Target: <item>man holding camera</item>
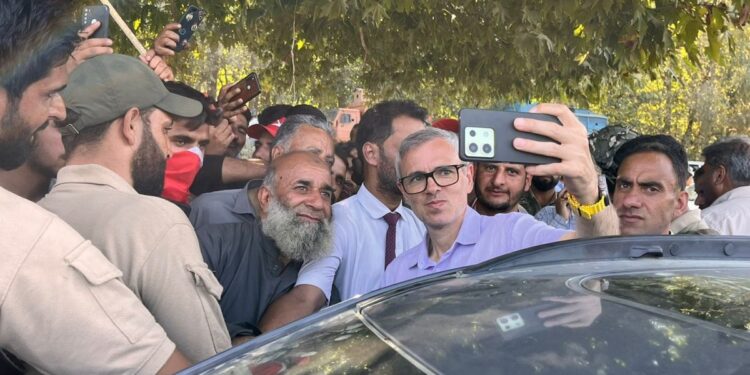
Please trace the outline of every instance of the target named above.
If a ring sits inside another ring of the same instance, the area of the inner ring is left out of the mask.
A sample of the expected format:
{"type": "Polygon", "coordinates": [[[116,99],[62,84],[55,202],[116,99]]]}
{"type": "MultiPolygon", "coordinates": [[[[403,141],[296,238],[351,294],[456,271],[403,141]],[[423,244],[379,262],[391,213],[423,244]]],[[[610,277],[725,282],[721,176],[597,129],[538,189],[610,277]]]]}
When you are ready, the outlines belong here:
{"type": "Polygon", "coordinates": [[[405,201],[426,226],[428,235],[421,243],[400,255],[389,265],[381,282],[383,287],[421,276],[477,263],[518,250],[559,240],[606,235],[619,234],[617,217],[605,191],[599,187],[599,179],[590,154],[585,128],[566,106],[554,104],[540,104],[531,112],[551,114],[558,117],[562,126],[548,122],[526,118],[518,118],[513,122],[517,130],[539,134],[550,138],[559,144],[516,138],[512,144],[517,150],[558,158],[561,162],[527,167],[527,172],[533,175],[561,175],[565,178],[574,212],[579,215],[576,233],[552,228],[535,220],[531,216],[518,213],[502,214],[489,217],[480,215],[466,204],[466,196],[473,187],[474,165],[460,161],[458,154],[458,139],[454,134],[437,129],[427,129],[410,135],[401,143],[397,165],[399,186],[405,201]]]}

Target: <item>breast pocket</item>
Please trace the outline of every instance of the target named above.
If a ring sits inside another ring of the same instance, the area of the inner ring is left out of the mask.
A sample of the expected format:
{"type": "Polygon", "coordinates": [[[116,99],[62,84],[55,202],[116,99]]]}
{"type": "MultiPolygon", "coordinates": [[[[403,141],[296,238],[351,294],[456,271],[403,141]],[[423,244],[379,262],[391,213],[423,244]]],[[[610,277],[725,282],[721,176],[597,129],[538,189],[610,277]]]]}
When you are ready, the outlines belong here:
{"type": "Polygon", "coordinates": [[[138,298],[122,298],[134,294],[119,279],[122,275],[121,271],[115,266],[95,247],[87,241],[75,249],[65,257],[65,262],[83,276],[88,283],[89,290],[96,300],[99,306],[112,323],[118,328],[131,344],[138,342],[149,330],[153,325],[155,321],[151,315],[142,313],[145,309],[138,298]]]}
{"type": "Polygon", "coordinates": [[[222,351],[231,346],[229,340],[228,333],[218,301],[220,300],[223,291],[223,287],[218,281],[211,270],[204,264],[189,264],[185,267],[192,275],[201,304],[212,335],[214,340],[217,351],[222,351]]]}

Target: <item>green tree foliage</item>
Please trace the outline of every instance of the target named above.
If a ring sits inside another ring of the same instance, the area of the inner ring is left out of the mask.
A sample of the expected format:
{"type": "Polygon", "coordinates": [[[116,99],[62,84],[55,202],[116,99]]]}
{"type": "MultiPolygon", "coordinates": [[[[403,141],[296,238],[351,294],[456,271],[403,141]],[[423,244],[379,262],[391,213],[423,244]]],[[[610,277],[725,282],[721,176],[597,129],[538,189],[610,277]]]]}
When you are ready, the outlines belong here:
{"type": "MultiPolygon", "coordinates": [[[[619,122],[628,125],[645,134],[663,133],[672,135],[685,145],[691,157],[700,159],[701,148],[725,136],[750,133],[750,49],[744,46],[750,39],[750,33],[746,30],[732,31],[732,39],[742,44],[733,48],[726,44],[720,49],[721,63],[703,56],[692,62],[685,51],[666,61],[650,74],[633,74],[626,81],[620,77],[610,77],[606,82],[600,100],[592,104],[593,109],[609,116],[611,122],[619,122]]],[[[708,43],[698,41],[697,46],[708,43]]]]}
{"type": "MultiPolygon", "coordinates": [[[[252,105],[258,109],[275,102],[308,103],[331,109],[346,104],[354,87],[363,87],[372,101],[388,98],[412,98],[428,108],[436,116],[454,116],[461,107],[497,107],[508,103],[528,101],[561,101],[579,107],[590,107],[643,132],[666,132],[685,142],[694,157],[707,142],[724,135],[747,132],[750,85],[747,67],[749,35],[740,29],[750,15],[750,0],[555,0],[492,0],[255,0],[223,1],[197,0],[113,0],[114,5],[147,47],[166,22],[176,22],[189,3],[203,7],[209,14],[192,42],[193,49],[170,59],[178,78],[213,94],[226,82],[234,82],[253,70],[260,75],[264,92],[252,105]]],[[[136,54],[125,38],[113,25],[112,35],[120,51],[136,54]]]]}
{"type": "MultiPolygon", "coordinates": [[[[459,97],[463,104],[488,105],[507,98],[585,98],[598,90],[603,77],[612,73],[623,74],[652,70],[682,47],[693,61],[706,54],[718,61],[721,42],[726,38],[729,24],[743,24],[748,16],[747,0],[708,1],[688,0],[660,1],[628,0],[508,0],[504,1],[446,0],[259,0],[225,1],[191,0],[210,14],[196,42],[197,49],[214,57],[223,45],[232,55],[237,50],[251,51],[263,65],[237,67],[242,70],[263,68],[266,82],[275,92],[302,98],[315,98],[325,105],[337,104],[340,94],[331,90],[338,80],[346,78],[363,87],[375,98],[399,96],[419,97],[428,96],[435,104],[449,105],[459,97]],[[708,36],[708,44],[701,49],[696,42],[703,32],[708,36]]],[[[176,22],[189,1],[120,0],[112,2],[144,40],[150,40],[166,22],[176,22]]],[[[177,66],[188,66],[189,53],[178,58],[177,66]]],[[[124,38],[116,36],[120,46],[128,45],[124,38]]]]}

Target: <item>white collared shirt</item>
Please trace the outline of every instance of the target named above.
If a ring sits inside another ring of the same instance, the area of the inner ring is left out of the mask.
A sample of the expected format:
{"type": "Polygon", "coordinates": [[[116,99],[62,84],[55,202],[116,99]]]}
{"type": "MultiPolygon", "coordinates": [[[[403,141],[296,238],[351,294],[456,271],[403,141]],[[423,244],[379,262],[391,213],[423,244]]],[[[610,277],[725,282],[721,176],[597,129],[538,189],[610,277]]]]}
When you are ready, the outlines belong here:
{"type": "MultiPolygon", "coordinates": [[[[356,195],[333,205],[333,219],[334,241],[331,254],[316,261],[305,264],[298,275],[297,285],[307,284],[315,286],[322,290],[326,298],[330,300],[332,284],[336,285],[343,301],[354,296],[367,293],[379,287],[380,279],[384,273],[385,265],[385,240],[388,224],[381,218],[390,211],[387,207],[368,191],[363,183],[356,195]]],[[[396,255],[417,245],[425,238],[426,230],[422,223],[411,210],[401,204],[394,210],[400,214],[396,227],[396,255]]]]}
{"type": "Polygon", "coordinates": [[[724,235],[750,235],[750,186],[743,186],[731,190],[725,193],[715,200],[712,205],[702,210],[702,218],[709,226],[724,235]]]}

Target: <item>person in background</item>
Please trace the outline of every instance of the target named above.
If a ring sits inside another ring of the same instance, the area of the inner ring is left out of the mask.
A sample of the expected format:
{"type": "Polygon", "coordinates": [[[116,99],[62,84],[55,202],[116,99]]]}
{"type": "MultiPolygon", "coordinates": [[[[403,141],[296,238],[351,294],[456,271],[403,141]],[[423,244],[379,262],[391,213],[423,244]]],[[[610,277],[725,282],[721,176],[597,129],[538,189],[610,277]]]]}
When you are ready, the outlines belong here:
{"type": "MultiPolygon", "coordinates": [[[[242,189],[225,190],[204,194],[194,200],[191,204],[190,219],[195,228],[199,229],[208,224],[216,224],[246,222],[256,221],[257,215],[252,201],[263,180],[250,180],[242,189]]],[[[271,159],[286,153],[294,151],[305,151],[314,153],[328,164],[333,164],[333,154],[334,144],[332,131],[328,123],[309,115],[292,115],[286,119],[285,125],[280,128],[275,139],[271,152],[271,159]]]]}
{"type": "Polygon", "coordinates": [[[703,149],[702,154],[706,163],[695,173],[695,190],[697,194],[696,203],[702,210],[702,218],[710,227],[725,235],[750,235],[750,137],[746,136],[724,138],[703,149]]]}
{"type": "Polygon", "coordinates": [[[532,176],[531,180],[531,184],[528,190],[521,198],[520,203],[529,214],[534,216],[543,208],[547,206],[555,206],[559,196],[558,191],[556,190],[560,182],[560,176],[532,176]]]}
{"type": "MultiPolygon", "coordinates": [[[[59,218],[35,204],[0,187],[0,231],[2,260],[0,269],[0,293],[0,372],[32,372],[65,374],[102,373],[169,374],[187,367],[189,363],[139,300],[119,279],[121,272],[92,245],[59,218]],[[44,326],[44,334],[29,328],[44,326]]],[[[68,2],[49,0],[6,0],[0,8],[0,28],[3,32],[0,42],[0,170],[12,170],[23,165],[34,146],[30,139],[51,122],[65,122],[66,112],[60,93],[68,80],[69,66],[77,65],[75,48],[78,35],[67,23],[73,16],[68,2]]]]}
{"type": "Polygon", "coordinates": [[[617,167],[617,175],[613,199],[620,221],[620,231],[622,235],[647,235],[670,234],[670,226],[674,220],[682,216],[683,225],[676,234],[711,234],[710,228],[696,216],[684,216],[687,211],[688,194],[685,190],[688,173],[688,163],[687,154],[683,146],[669,135],[641,135],[622,144],[614,156],[614,162],[617,167]]]}
{"type": "Polygon", "coordinates": [[[392,100],[379,103],[367,110],[363,115],[358,126],[356,144],[364,166],[364,183],[355,195],[333,205],[334,240],[332,252],[328,256],[306,264],[300,272],[295,287],[269,307],[261,322],[261,330],[265,332],[310,314],[319,309],[331,298],[334,288],[339,291],[343,300],[376,289],[387,264],[401,252],[420,241],[424,234],[424,227],[411,210],[402,205],[400,192],[397,186],[395,164],[399,146],[405,137],[426,127],[427,110],[410,101],[392,100]]]}
{"type": "Polygon", "coordinates": [[[204,225],[197,232],[204,258],[224,288],[220,305],[233,342],[237,344],[260,334],[259,323],[262,314],[273,301],[294,286],[302,262],[316,259],[324,255],[330,247],[332,237],[330,222],[333,191],[330,167],[315,154],[302,151],[293,151],[275,157],[270,165],[269,172],[251,200],[252,208],[258,215],[258,219],[251,221],[204,225]]]}
{"type": "MultiPolygon", "coordinates": [[[[565,131],[551,134],[557,144],[515,139],[512,145],[517,149],[559,158],[561,162],[527,167],[530,173],[541,175],[563,175],[566,181],[572,204],[576,205],[581,215],[575,233],[552,228],[526,214],[514,213],[485,216],[479,214],[466,203],[466,196],[473,187],[474,165],[460,161],[458,154],[458,138],[455,134],[439,129],[429,128],[411,135],[404,140],[399,150],[397,168],[399,187],[406,201],[427,228],[427,235],[421,242],[396,258],[387,268],[380,284],[384,287],[417,277],[478,263],[518,250],[555,241],[594,236],[614,235],[619,233],[616,214],[599,185],[597,172],[589,153],[586,130],[569,108],[558,104],[540,104],[532,111],[557,116],[565,131]]],[[[554,123],[529,119],[516,119],[514,125],[518,130],[548,134],[546,127],[561,126],[554,123]]]]}
{"type": "Polygon", "coordinates": [[[476,175],[474,179],[474,189],[475,197],[469,205],[482,215],[491,216],[501,213],[519,212],[528,213],[520,204],[522,196],[528,191],[531,180],[531,175],[526,173],[525,165],[508,163],[490,163],[483,162],[475,164],[476,175]]]}
{"type": "Polygon", "coordinates": [[[336,202],[341,201],[355,194],[356,194],[358,188],[352,180],[352,175],[350,166],[347,162],[350,146],[346,143],[337,143],[335,146],[335,161],[332,170],[335,190],[336,202]]]}
{"type": "Polygon", "coordinates": [[[203,261],[195,233],[186,216],[174,205],[156,196],[162,193],[167,156],[170,152],[167,132],[173,125],[175,115],[184,118],[194,118],[202,112],[201,102],[170,93],[154,73],[135,58],[114,54],[95,57],[81,64],[73,73],[62,95],[69,110],[78,114],[78,120],[70,124],[74,134],[63,138],[69,156],[65,166],[59,171],[56,184],[40,205],[58,215],[99,248],[121,271],[122,280],[134,291],[180,349],[191,361],[200,361],[229,348],[230,342],[218,304],[222,289],[203,261]]]}
{"type": "Polygon", "coordinates": [[[265,108],[258,116],[258,123],[249,127],[247,133],[248,137],[255,139],[255,148],[252,157],[262,160],[266,162],[270,162],[271,150],[274,139],[279,129],[283,124],[286,119],[286,114],[292,106],[284,104],[277,104],[265,108]]]}

